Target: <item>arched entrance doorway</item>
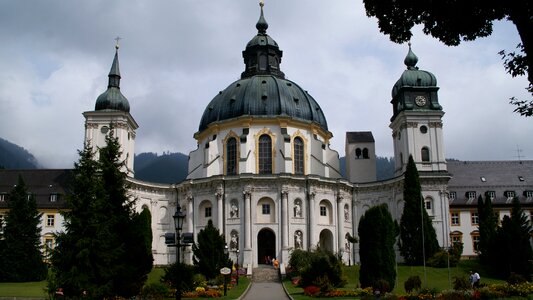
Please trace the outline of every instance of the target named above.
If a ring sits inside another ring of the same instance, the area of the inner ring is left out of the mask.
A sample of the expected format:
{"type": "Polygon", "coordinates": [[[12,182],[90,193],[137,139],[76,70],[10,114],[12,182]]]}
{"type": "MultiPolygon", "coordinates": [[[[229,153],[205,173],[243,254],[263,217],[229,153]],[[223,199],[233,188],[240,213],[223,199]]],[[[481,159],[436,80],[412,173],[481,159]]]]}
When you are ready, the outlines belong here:
{"type": "Polygon", "coordinates": [[[266,258],[270,257],[271,258],[275,257],[276,246],[275,235],[273,231],[269,229],[265,228],[260,230],[257,236],[257,244],[258,264],[267,264],[266,258]]]}
{"type": "Polygon", "coordinates": [[[319,245],[321,249],[333,252],[333,235],[331,231],[327,229],[323,229],[325,230],[322,230],[319,236],[319,245]]]}

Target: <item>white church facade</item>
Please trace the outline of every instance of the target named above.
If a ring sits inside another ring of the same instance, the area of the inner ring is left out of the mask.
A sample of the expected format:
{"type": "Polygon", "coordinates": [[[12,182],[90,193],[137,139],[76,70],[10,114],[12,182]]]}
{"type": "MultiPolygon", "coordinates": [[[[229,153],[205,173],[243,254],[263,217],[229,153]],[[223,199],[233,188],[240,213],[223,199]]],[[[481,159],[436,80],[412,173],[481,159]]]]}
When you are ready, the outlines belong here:
{"type": "MultiPolygon", "coordinates": [[[[287,79],[280,68],[282,53],[277,44],[266,32],[268,25],[262,14],[256,25],[258,32],[248,43],[243,53],[245,67],[240,79],[232,83],[208,104],[200,121],[199,129],[194,135],[198,148],[190,153],[187,180],[171,185],[150,183],[135,179],[133,175],[134,143],[138,126],[129,110],[128,100],[120,93],[120,75],[117,50],[109,76],[108,89],[97,100],[94,111],[85,112],[85,141],[96,147],[102,147],[111,125],[121,144],[131,186],[130,193],[137,201],[137,208],[147,207],[152,215],[154,264],[163,265],[175,261],[175,248],[165,246],[164,233],[174,231],[172,216],[178,206],[187,214],[183,231],[197,235],[210,219],[225,237],[230,251],[230,257],[245,266],[254,267],[265,262],[265,257],[274,257],[287,264],[291,249],[312,249],[319,247],[341,254],[346,263],[358,262],[358,245],[349,243],[348,236],[356,236],[359,219],[369,207],[382,203],[387,203],[393,216],[399,220],[403,207],[403,174],[409,155],[413,156],[419,170],[423,193],[441,246],[449,245],[449,222],[447,184],[450,177],[446,170],[442,130],[442,109],[438,102],[436,80],[433,74],[416,68],[417,59],[410,49],[405,62],[407,69],[394,87],[392,96],[393,114],[390,125],[394,142],[396,165],[396,178],[384,181],[376,181],[374,140],[371,132],[346,132],[346,148],[347,180],[341,176],[339,153],[329,147],[333,135],[328,129],[326,119],[318,103],[299,85],[287,79]]],[[[182,253],[181,261],[192,262],[191,247],[186,247],[182,253]]]]}

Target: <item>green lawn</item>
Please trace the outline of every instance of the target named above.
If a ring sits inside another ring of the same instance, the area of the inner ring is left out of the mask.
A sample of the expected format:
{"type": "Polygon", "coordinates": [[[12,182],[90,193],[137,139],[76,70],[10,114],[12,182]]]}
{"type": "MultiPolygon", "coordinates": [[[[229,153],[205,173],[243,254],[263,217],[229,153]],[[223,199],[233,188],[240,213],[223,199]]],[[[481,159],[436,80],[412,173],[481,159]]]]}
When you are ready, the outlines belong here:
{"type": "Polygon", "coordinates": [[[44,289],[46,288],[46,281],[42,281],[38,282],[34,282],[14,283],[0,283],[0,297],[18,297],[41,298],[46,298],[47,294],[44,289]]]}
{"type": "MultiPolygon", "coordinates": [[[[393,293],[398,294],[406,294],[403,286],[408,277],[417,275],[421,278],[423,287],[439,290],[443,290],[452,289],[454,277],[468,277],[470,270],[474,270],[480,273],[482,278],[481,280],[484,284],[501,283],[505,281],[488,278],[484,268],[480,267],[476,260],[464,260],[457,267],[447,268],[436,268],[426,267],[424,272],[424,267],[420,266],[414,267],[399,265],[397,269],[397,281],[393,293]]],[[[359,266],[346,267],[343,270],[348,282],[342,290],[352,290],[359,286],[359,266]]],[[[295,300],[306,299],[315,299],[303,295],[303,289],[295,286],[289,281],[285,279],[284,284],[289,293],[295,300]]],[[[326,298],[331,300],[340,299],[347,299],[345,298],[326,298]]]]}

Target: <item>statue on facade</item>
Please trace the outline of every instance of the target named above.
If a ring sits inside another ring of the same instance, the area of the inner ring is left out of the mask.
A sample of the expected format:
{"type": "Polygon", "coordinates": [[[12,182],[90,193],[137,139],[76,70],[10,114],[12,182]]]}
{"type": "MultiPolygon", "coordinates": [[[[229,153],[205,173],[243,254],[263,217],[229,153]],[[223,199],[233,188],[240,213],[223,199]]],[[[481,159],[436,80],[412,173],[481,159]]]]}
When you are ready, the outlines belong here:
{"type": "Polygon", "coordinates": [[[233,251],[237,250],[238,248],[238,233],[236,232],[232,232],[231,236],[230,245],[230,250],[233,251]]]}
{"type": "Polygon", "coordinates": [[[236,202],[234,200],[231,204],[230,211],[230,217],[233,218],[237,218],[239,217],[238,212],[238,206],[236,202]]]}
{"type": "Polygon", "coordinates": [[[294,217],[300,218],[302,215],[301,209],[301,205],[299,201],[297,201],[295,202],[294,211],[294,217]]]}
{"type": "Polygon", "coordinates": [[[295,236],[295,248],[298,249],[302,249],[302,232],[300,231],[296,231],[295,236]]]}

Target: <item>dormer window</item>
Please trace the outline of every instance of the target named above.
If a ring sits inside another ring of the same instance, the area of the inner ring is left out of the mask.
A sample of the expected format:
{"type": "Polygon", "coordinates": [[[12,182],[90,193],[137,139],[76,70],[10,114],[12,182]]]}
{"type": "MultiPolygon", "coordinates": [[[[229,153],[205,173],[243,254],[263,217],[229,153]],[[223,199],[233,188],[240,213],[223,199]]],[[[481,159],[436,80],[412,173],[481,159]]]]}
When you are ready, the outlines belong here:
{"type": "Polygon", "coordinates": [[[468,202],[470,203],[476,199],[476,192],[474,191],[468,191],[465,196],[466,196],[468,202]]]}
{"type": "Polygon", "coordinates": [[[525,180],[523,176],[518,176],[518,178],[520,182],[524,182],[525,180]]]}
{"type": "Polygon", "coordinates": [[[486,182],[486,177],[482,176],[480,178],[481,182],[486,182]]]}
{"type": "Polygon", "coordinates": [[[450,192],[449,195],[449,201],[452,202],[456,199],[457,195],[457,193],[453,191],[454,192],[450,192]]]}
{"type": "Polygon", "coordinates": [[[55,202],[57,201],[59,197],[58,198],[58,194],[50,194],[49,199],[50,202],[55,202]]]}
{"type": "Polygon", "coordinates": [[[489,199],[492,203],[494,200],[496,195],[495,191],[487,191],[486,194],[486,199],[489,199]]]}
{"type": "Polygon", "coordinates": [[[516,194],[514,191],[505,191],[504,194],[505,197],[507,198],[506,203],[511,203],[514,198],[516,194]]]}

